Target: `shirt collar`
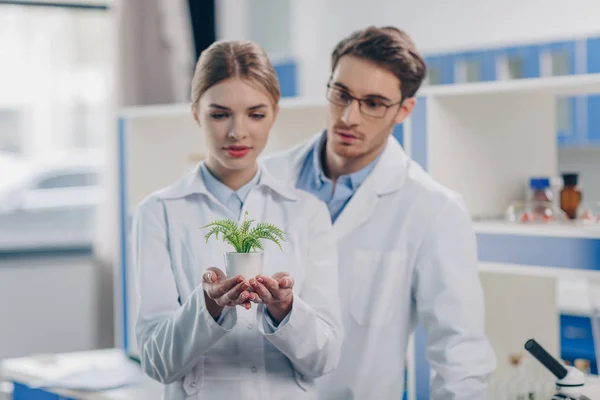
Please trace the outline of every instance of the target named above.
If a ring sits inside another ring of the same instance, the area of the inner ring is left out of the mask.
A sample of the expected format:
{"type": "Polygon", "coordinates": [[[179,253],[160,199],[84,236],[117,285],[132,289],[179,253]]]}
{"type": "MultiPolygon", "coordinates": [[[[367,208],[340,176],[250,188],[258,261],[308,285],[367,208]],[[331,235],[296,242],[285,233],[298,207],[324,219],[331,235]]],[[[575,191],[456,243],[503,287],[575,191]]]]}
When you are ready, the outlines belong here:
{"type": "Polygon", "coordinates": [[[200,170],[201,175],[207,189],[218,201],[225,205],[227,205],[232,196],[237,196],[241,203],[243,203],[251,189],[257,186],[260,179],[260,167],[257,171],[253,178],[247,184],[235,191],[224,184],[214,176],[206,166],[205,163],[201,163],[200,170]]]}
{"type": "MultiPolygon", "coordinates": [[[[322,162],[322,155],[326,141],[326,130],[322,135],[320,139],[315,142],[313,153],[313,166],[315,173],[315,183],[319,189],[324,183],[331,183],[331,180],[325,174],[322,162]]],[[[350,174],[341,176],[340,178],[345,178],[344,180],[349,186],[352,191],[356,190],[368,176],[375,167],[383,152],[381,152],[376,159],[360,170],[350,174]]]]}
{"type": "MultiPolygon", "coordinates": [[[[202,173],[202,167],[203,163],[200,163],[181,179],[168,187],[158,192],[157,195],[163,199],[176,199],[185,197],[194,194],[203,194],[209,196],[217,197],[209,188],[210,183],[206,183],[202,173]]],[[[261,165],[259,165],[259,170],[252,181],[239,190],[246,189],[245,193],[242,193],[244,200],[254,186],[265,187],[277,193],[284,198],[293,201],[298,199],[294,189],[278,181],[261,165]],[[250,184],[256,179],[254,185],[250,184]]],[[[217,182],[224,186],[231,191],[231,190],[217,180],[217,182]]]]}

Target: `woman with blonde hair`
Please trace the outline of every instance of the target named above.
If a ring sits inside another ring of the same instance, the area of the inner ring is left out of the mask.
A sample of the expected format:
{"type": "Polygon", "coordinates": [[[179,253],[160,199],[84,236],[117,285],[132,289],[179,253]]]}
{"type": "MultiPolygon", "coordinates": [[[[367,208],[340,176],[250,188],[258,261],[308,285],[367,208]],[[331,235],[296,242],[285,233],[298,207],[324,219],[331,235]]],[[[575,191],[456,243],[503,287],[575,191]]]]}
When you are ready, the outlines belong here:
{"type": "Polygon", "coordinates": [[[275,72],[264,51],[253,42],[223,41],[215,43],[202,53],[197,64],[192,84],[192,115],[205,136],[207,155],[205,160],[177,182],[148,196],[139,206],[134,221],[134,263],[136,268],[139,306],[136,333],[142,368],[147,375],[165,384],[165,399],[295,399],[316,398],[314,380],[337,367],[343,333],[340,317],[337,283],[337,256],[327,207],[310,195],[276,181],[257,161],[265,146],[279,109],[280,92],[275,72]],[[282,251],[272,242],[264,242],[264,272],[256,277],[225,276],[222,254],[230,250],[225,243],[203,240],[207,230],[199,229],[215,220],[227,218],[239,221],[247,211],[252,219],[277,225],[287,233],[282,251]]]}

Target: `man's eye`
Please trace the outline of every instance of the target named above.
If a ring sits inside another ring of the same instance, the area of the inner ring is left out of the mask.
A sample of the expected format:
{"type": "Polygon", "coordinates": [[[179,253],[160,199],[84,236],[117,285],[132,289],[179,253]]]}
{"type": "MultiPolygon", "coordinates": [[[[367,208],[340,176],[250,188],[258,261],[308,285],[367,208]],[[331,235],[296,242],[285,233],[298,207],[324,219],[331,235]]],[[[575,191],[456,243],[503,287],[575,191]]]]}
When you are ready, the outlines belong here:
{"type": "Polygon", "coordinates": [[[370,100],[366,100],[368,101],[365,101],[365,105],[370,109],[375,110],[385,107],[385,106],[383,103],[375,101],[370,100]]]}

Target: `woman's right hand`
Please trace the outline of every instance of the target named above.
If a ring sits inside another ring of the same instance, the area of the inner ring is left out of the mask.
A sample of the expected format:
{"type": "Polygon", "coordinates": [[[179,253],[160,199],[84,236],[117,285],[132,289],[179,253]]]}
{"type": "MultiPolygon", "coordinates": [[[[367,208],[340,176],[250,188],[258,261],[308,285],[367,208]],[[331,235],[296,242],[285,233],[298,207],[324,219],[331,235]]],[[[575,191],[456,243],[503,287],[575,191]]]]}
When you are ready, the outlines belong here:
{"type": "Polygon", "coordinates": [[[212,317],[217,321],[225,307],[232,307],[241,305],[250,310],[251,304],[249,300],[251,297],[248,289],[252,286],[240,275],[231,278],[227,278],[223,271],[215,267],[212,267],[207,269],[203,276],[203,286],[207,308],[212,317]]]}

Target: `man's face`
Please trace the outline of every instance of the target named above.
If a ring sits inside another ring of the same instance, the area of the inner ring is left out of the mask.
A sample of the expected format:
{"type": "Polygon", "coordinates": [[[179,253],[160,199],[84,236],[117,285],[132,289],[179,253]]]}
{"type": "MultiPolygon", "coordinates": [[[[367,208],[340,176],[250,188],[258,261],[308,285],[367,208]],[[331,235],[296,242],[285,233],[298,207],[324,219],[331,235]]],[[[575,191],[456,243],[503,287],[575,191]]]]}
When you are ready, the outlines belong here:
{"type": "Polygon", "coordinates": [[[412,97],[401,102],[400,81],[395,75],[386,69],[370,61],[353,56],[343,56],[339,61],[331,77],[328,90],[329,106],[329,115],[327,135],[327,147],[340,157],[357,161],[363,158],[372,158],[384,148],[395,124],[402,122],[412,112],[415,101],[412,97]],[[361,105],[350,97],[364,100],[361,105]]]}

